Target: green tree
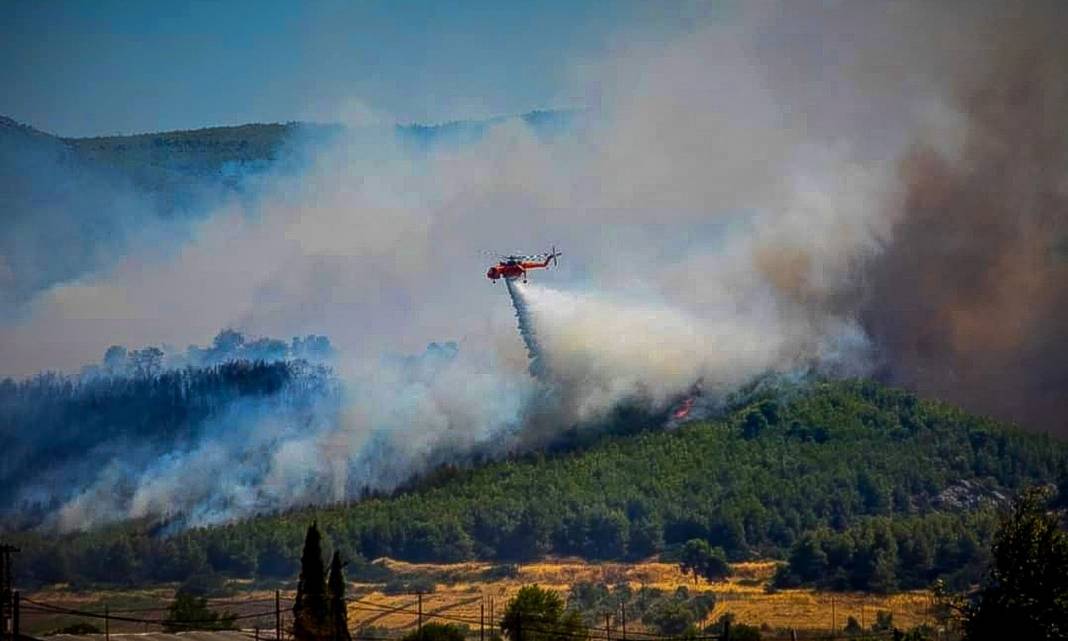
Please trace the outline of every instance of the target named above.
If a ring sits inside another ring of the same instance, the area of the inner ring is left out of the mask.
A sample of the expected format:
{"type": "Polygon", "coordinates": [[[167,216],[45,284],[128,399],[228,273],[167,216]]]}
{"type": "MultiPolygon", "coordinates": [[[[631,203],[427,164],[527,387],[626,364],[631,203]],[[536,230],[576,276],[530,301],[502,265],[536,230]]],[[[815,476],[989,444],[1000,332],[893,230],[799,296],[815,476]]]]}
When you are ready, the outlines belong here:
{"type": "Polygon", "coordinates": [[[168,609],[168,613],[162,621],[162,625],[165,631],[174,632],[193,630],[227,630],[234,629],[235,614],[228,612],[216,612],[207,607],[207,599],[184,591],[179,591],[168,609]]]}
{"type": "Polygon", "coordinates": [[[423,625],[421,630],[417,629],[411,631],[402,637],[402,641],[465,641],[468,631],[467,627],[454,624],[446,624],[431,622],[423,625]]]}
{"type": "Polygon", "coordinates": [[[685,574],[691,574],[696,585],[706,561],[711,556],[711,546],[706,540],[700,539],[690,539],[685,545],[680,555],[679,562],[680,570],[685,574]]]}
{"type": "Polygon", "coordinates": [[[102,559],[103,565],[100,578],[113,583],[132,582],[137,568],[137,561],[129,538],[123,537],[116,540],[106,551],[102,559]]]}
{"type": "Polygon", "coordinates": [[[791,573],[795,575],[803,582],[811,582],[820,579],[826,574],[828,566],[828,557],[822,547],[820,540],[813,534],[806,534],[796,542],[790,554],[788,567],[791,573]]]}
{"type": "Polygon", "coordinates": [[[212,540],[205,550],[210,565],[215,571],[240,576],[249,576],[255,572],[257,563],[257,551],[250,541],[246,539],[224,539],[220,538],[212,540]]]}
{"type": "Polygon", "coordinates": [[[714,626],[726,634],[729,627],[729,638],[733,641],[760,641],[762,637],[759,628],[735,622],[736,617],[732,612],[726,612],[716,622],[714,626]]]}
{"type": "Polygon", "coordinates": [[[333,630],[332,640],[337,641],[350,641],[351,637],[348,629],[347,606],[345,599],[345,584],[343,570],[345,564],[341,562],[340,552],[335,549],[331,561],[327,584],[327,595],[329,599],[329,608],[333,630]]]}
{"type": "Polygon", "coordinates": [[[565,611],[564,602],[560,595],[554,591],[542,588],[536,585],[529,585],[521,588],[515,597],[509,601],[500,624],[501,629],[511,641],[572,641],[588,635],[579,613],[572,610],[565,611]]]}
{"type": "Polygon", "coordinates": [[[874,592],[885,594],[896,591],[898,584],[896,576],[897,558],[893,550],[877,549],[873,554],[871,560],[871,568],[867,588],[874,592]]]}
{"type": "Polygon", "coordinates": [[[197,541],[190,537],[183,537],[166,541],[154,559],[156,564],[153,570],[154,578],[164,581],[183,581],[190,576],[207,572],[209,568],[206,555],[197,541]]]}
{"type": "Polygon", "coordinates": [[[743,434],[745,439],[756,439],[769,425],[766,416],[761,412],[754,409],[748,412],[745,417],[743,425],[743,434]]]}
{"type": "Polygon", "coordinates": [[[294,555],[287,548],[284,542],[276,535],[272,535],[262,542],[256,557],[256,572],[260,577],[279,578],[289,578],[298,568],[294,555]]]}
{"type": "Polygon", "coordinates": [[[660,552],[664,545],[663,532],[663,524],[656,515],[646,515],[630,525],[629,533],[628,552],[630,556],[637,558],[644,558],[660,552]]]}
{"type": "Polygon", "coordinates": [[[861,471],[857,478],[857,490],[864,503],[867,512],[875,514],[888,513],[892,505],[892,492],[890,484],[884,479],[871,474],[866,471],[861,471]]]}
{"type": "Polygon", "coordinates": [[[158,375],[161,370],[164,354],[158,347],[147,347],[130,353],[129,357],[137,375],[145,377],[152,377],[158,375]]]}
{"type": "Polygon", "coordinates": [[[876,612],[876,619],[871,628],[873,632],[885,632],[894,630],[893,617],[893,612],[880,610],[876,612]]]}
{"type": "Polygon", "coordinates": [[[965,629],[969,641],[980,641],[1015,638],[1039,641],[1068,638],[1068,536],[1059,520],[1059,514],[1048,510],[1049,492],[1039,489],[1028,489],[1021,493],[1015,502],[1011,513],[1004,518],[996,534],[992,548],[993,561],[986,579],[978,592],[976,601],[965,610],[965,629]]]}
{"type": "Polygon", "coordinates": [[[226,596],[231,593],[226,580],[223,576],[213,573],[199,574],[188,577],[182,584],[178,591],[187,592],[196,596],[209,597],[215,597],[226,596]]]}
{"type": "Polygon", "coordinates": [[[326,638],[330,638],[326,583],[321,550],[321,536],[314,522],[307,529],[301,560],[301,569],[298,581],[297,592],[293,608],[294,619],[293,628],[294,637],[299,641],[315,641],[326,638]]]}
{"type": "Polygon", "coordinates": [[[615,511],[599,511],[592,514],[587,521],[586,526],[585,557],[590,558],[619,558],[625,556],[627,547],[629,522],[621,512],[615,511]]]}
{"type": "Polygon", "coordinates": [[[680,556],[680,569],[685,574],[692,574],[696,585],[698,578],[702,577],[710,581],[729,576],[730,570],[724,550],[718,547],[713,548],[705,539],[691,539],[685,544],[680,556]]]}
{"type": "Polygon", "coordinates": [[[694,623],[694,614],[691,608],[687,607],[685,603],[677,600],[663,600],[655,603],[642,617],[642,621],[654,627],[660,634],[674,636],[680,635],[694,623]]]}

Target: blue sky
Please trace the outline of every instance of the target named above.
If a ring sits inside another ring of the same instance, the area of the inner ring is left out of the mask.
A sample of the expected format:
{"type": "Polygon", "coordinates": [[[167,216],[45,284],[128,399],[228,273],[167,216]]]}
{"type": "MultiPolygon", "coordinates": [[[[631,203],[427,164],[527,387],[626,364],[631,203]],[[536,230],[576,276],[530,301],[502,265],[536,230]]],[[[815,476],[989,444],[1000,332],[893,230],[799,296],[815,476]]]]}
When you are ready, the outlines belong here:
{"type": "Polygon", "coordinates": [[[300,2],[145,1],[39,2],[17,0],[5,4],[0,31],[0,87],[0,113],[47,131],[73,136],[150,131],[250,122],[326,119],[356,103],[391,121],[430,122],[567,105],[582,100],[572,92],[575,68],[630,38],[665,38],[709,14],[708,3],[695,0],[673,2],[560,0],[526,1],[466,1],[300,2]]]}

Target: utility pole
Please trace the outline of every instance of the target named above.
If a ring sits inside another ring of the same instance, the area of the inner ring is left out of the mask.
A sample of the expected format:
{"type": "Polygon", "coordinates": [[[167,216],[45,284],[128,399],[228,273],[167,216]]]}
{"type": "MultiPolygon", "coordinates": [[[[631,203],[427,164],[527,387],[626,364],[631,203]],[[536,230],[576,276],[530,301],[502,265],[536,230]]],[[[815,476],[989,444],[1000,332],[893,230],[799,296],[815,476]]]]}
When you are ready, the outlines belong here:
{"type": "Polygon", "coordinates": [[[621,605],[621,619],[622,639],[625,641],[627,632],[626,631],[626,624],[627,620],[626,615],[626,602],[622,600],[621,605]]]}
{"type": "Polygon", "coordinates": [[[1,544],[0,549],[0,639],[8,634],[14,624],[13,591],[13,567],[11,556],[12,552],[20,552],[19,548],[9,544],[1,544]]]}
{"type": "Polygon", "coordinates": [[[485,606],[484,601],[480,603],[480,626],[479,641],[485,641],[485,606]]]}
{"type": "Polygon", "coordinates": [[[836,606],[834,597],[832,596],[831,600],[832,610],[832,626],[831,630],[832,638],[836,635],[836,606]]]}
{"type": "Polygon", "coordinates": [[[6,639],[8,630],[8,599],[9,589],[7,580],[9,563],[8,552],[8,545],[5,544],[0,547],[0,640],[6,639]]]}
{"type": "Polygon", "coordinates": [[[610,621],[610,615],[606,612],[604,616],[605,621],[605,625],[606,641],[611,641],[610,626],[609,619],[610,621]]]}
{"type": "Polygon", "coordinates": [[[13,623],[12,630],[12,637],[14,641],[18,641],[20,634],[20,593],[17,591],[13,591],[13,614],[12,619],[13,623]]]}
{"type": "Polygon", "coordinates": [[[275,598],[275,603],[276,609],[275,616],[276,622],[276,641],[281,641],[281,621],[280,598],[280,590],[276,589],[275,598]]]}

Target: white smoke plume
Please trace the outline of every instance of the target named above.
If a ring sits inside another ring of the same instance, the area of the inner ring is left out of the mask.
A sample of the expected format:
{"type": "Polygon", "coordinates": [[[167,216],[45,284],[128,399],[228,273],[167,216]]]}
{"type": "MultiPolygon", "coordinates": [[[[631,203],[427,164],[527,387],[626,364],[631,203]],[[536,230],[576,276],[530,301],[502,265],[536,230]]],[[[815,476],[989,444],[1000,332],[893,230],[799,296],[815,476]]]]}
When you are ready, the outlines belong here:
{"type": "Polygon", "coordinates": [[[756,4],[664,42],[630,32],[599,62],[576,64],[575,89],[589,106],[567,135],[545,138],[514,118],[495,125],[476,143],[413,152],[365,128],[328,147],[310,150],[314,163],[302,177],[275,179],[256,203],[234,202],[220,208],[171,252],[148,246],[129,250],[112,269],[49,288],[0,329],[5,374],[24,375],[42,368],[70,368],[98,357],[109,344],[203,343],[222,326],[262,335],[325,334],[339,347],[342,387],[336,405],[299,425],[251,412],[219,417],[219,431],[179,453],[130,463],[117,458],[102,462],[100,477],[59,511],[63,527],[76,528],[115,518],[178,511],[198,522],[216,522],[268,509],[351,498],[363,487],[389,488],[439,461],[486,447],[506,450],[521,441],[533,405],[555,395],[553,425],[562,428],[599,417],[621,400],[638,398],[662,406],[700,381],[711,395],[723,395],[764,372],[813,368],[847,377],[872,372],[884,358],[863,324],[867,265],[891,246],[903,213],[899,158],[919,138],[953,158],[961,146],[967,119],[954,95],[959,70],[988,59],[984,10],[912,2],[824,7],[783,3],[756,4]],[[542,250],[554,242],[567,253],[559,269],[536,273],[531,285],[508,284],[517,321],[500,291],[486,281],[483,249],[542,250]],[[424,370],[396,366],[396,355],[420,353],[428,341],[456,340],[457,357],[424,370]],[[131,490],[116,502],[104,496],[120,480],[131,490]],[[533,355],[541,381],[530,378],[533,355]]]}
{"type": "Polygon", "coordinates": [[[698,318],[676,308],[618,300],[594,293],[575,293],[533,285],[529,287],[517,284],[531,311],[548,364],[549,379],[574,403],[573,415],[582,421],[596,418],[625,398],[640,397],[662,407],[701,379],[709,392],[722,393],[731,390],[760,373],[779,367],[797,366],[784,358],[781,341],[760,331],[746,331],[727,319],[698,318]]]}

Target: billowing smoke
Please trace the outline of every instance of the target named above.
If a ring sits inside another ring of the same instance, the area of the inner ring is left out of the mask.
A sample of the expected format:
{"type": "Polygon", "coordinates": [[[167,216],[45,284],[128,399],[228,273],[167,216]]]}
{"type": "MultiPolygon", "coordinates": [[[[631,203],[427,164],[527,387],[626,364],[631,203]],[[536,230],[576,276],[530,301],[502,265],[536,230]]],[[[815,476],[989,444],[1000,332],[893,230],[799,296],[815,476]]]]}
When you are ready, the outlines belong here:
{"type": "Polygon", "coordinates": [[[952,147],[917,140],[900,160],[901,195],[891,244],[871,261],[862,310],[863,323],[880,348],[885,376],[894,382],[1008,420],[1064,433],[1068,425],[1068,210],[1068,41],[1064,36],[1066,23],[1064,5],[1048,12],[1006,11],[998,13],[997,28],[987,33],[990,48],[960,73],[953,98],[959,113],[958,138],[952,147]]]}
{"type": "Polygon", "coordinates": [[[222,205],[171,251],[135,244],[91,272],[50,285],[8,289],[32,294],[0,329],[5,374],[24,375],[45,367],[70,369],[99,356],[109,344],[205,343],[221,326],[267,336],[326,334],[337,348],[338,393],[325,410],[295,417],[255,408],[220,415],[218,433],[163,457],[147,457],[132,466],[115,453],[94,468],[104,472],[62,508],[66,527],[78,527],[120,476],[138,499],[107,507],[116,518],[178,508],[213,522],[271,508],[352,497],[362,487],[389,488],[434,463],[516,446],[527,429],[560,429],[595,419],[624,399],[662,407],[700,382],[709,395],[722,395],[766,372],[816,371],[833,376],[875,375],[1045,430],[1065,430],[1067,278],[1068,143],[1064,9],[1057,3],[857,3],[827,7],[771,2],[705,22],[667,41],[635,31],[623,34],[601,61],[576,64],[574,94],[589,105],[566,132],[547,137],[518,119],[501,119],[473,142],[412,151],[386,132],[355,128],[338,142],[309,149],[313,164],[302,176],[268,179],[258,198],[222,205]],[[534,274],[530,285],[511,284],[512,307],[485,278],[484,249],[544,250],[554,242],[568,253],[558,269],[534,274]],[[456,354],[431,366],[405,361],[432,341],[456,341],[456,354]],[[186,470],[226,482],[202,484],[184,481],[186,470]]]}
{"type": "MultiPolygon", "coordinates": [[[[246,516],[310,504],[329,504],[357,497],[367,490],[389,490],[410,479],[413,474],[441,463],[460,461],[474,453],[493,457],[516,447],[529,388],[524,376],[509,376],[491,363],[484,363],[452,346],[433,346],[417,358],[388,358],[366,365],[366,371],[349,370],[343,382],[321,370],[298,375],[280,390],[270,395],[229,398],[206,422],[192,426],[195,437],[158,443],[152,433],[108,443],[108,452],[90,452],[89,457],[104,459],[103,468],[75,471],[62,480],[75,482],[77,491],[50,495],[65,500],[42,521],[45,526],[71,531],[129,518],[167,519],[175,527],[219,523],[246,516]]],[[[39,493],[45,489],[38,483],[28,488],[39,493]]],[[[61,470],[69,475],[79,464],[61,470]]]]}
{"type": "Polygon", "coordinates": [[[622,399],[640,398],[661,408],[700,380],[706,393],[722,395],[763,372],[805,366],[807,361],[792,361],[783,340],[778,340],[756,327],[748,331],[729,318],[699,317],[670,306],[652,304],[590,292],[570,292],[537,285],[514,284],[539,335],[538,351],[547,358],[546,376],[562,400],[568,416],[587,421],[602,415],[622,399]]]}

